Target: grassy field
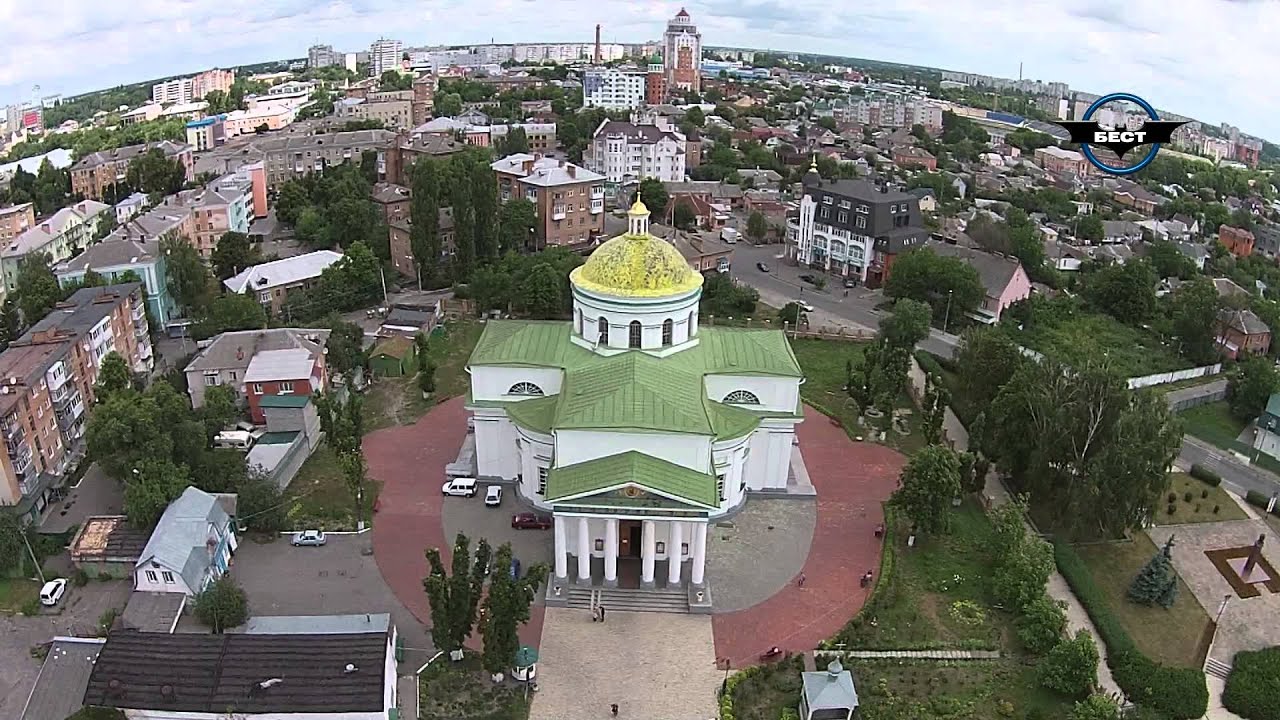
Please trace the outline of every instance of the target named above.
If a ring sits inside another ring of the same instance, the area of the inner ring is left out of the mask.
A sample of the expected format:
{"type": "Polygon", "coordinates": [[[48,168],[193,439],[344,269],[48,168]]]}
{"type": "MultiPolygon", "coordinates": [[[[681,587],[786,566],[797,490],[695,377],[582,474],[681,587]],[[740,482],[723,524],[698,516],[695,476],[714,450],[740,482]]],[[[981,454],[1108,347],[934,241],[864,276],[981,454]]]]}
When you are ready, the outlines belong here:
{"type": "Polygon", "coordinates": [[[945,718],[949,720],[994,720],[998,718],[1039,718],[1043,720],[1066,719],[1069,705],[1037,684],[1034,667],[1002,659],[998,661],[931,662],[917,661],[850,661],[847,666],[853,674],[860,701],[859,716],[863,720],[915,720],[919,718],[945,718]]]}
{"type": "Polygon", "coordinates": [[[529,705],[525,700],[523,686],[515,683],[494,684],[480,665],[478,655],[471,654],[458,664],[450,663],[447,658],[436,659],[419,677],[419,717],[423,720],[523,720],[528,717],[529,705]]]}
{"type": "Polygon", "coordinates": [[[1211,522],[1246,519],[1247,515],[1222,487],[1212,487],[1184,473],[1178,472],[1170,475],[1170,488],[1166,496],[1164,505],[1159,508],[1154,519],[1156,524],[1163,525],[1203,522],[1211,522]],[[1174,513],[1168,513],[1169,507],[1173,507],[1174,513]]]}
{"type": "MultiPolygon", "coordinates": [[[[285,491],[285,498],[289,503],[287,513],[289,529],[319,529],[328,531],[355,530],[357,525],[353,498],[347,486],[337,462],[337,456],[328,445],[321,445],[305,462],[285,491]]],[[[370,522],[380,486],[376,480],[368,479],[365,484],[365,493],[363,515],[366,522],[370,522]]]]}
{"type": "Polygon", "coordinates": [[[762,667],[737,683],[733,689],[734,720],[777,720],[784,709],[797,707],[802,683],[800,674],[803,669],[802,657],[797,655],[762,667]]]}
{"type": "MultiPolygon", "coordinates": [[[[805,382],[801,387],[801,395],[805,401],[839,420],[852,436],[870,435],[871,429],[858,426],[858,407],[844,389],[847,381],[847,362],[862,352],[866,345],[862,343],[801,338],[792,340],[791,345],[805,376],[805,382]]],[[[897,404],[898,408],[910,409],[913,413],[906,419],[911,432],[905,437],[891,430],[886,437],[886,444],[906,454],[913,453],[924,445],[919,429],[919,417],[908,396],[904,394],[897,404]]]]}
{"type": "Polygon", "coordinates": [[[23,606],[38,599],[40,587],[38,582],[22,578],[0,578],[0,613],[9,614],[14,614],[22,610],[23,606]]]}
{"type": "Polygon", "coordinates": [[[1250,458],[1254,464],[1273,473],[1280,474],[1280,461],[1265,454],[1255,452],[1247,443],[1239,442],[1237,438],[1249,424],[1231,415],[1227,401],[1219,401],[1193,407],[1178,414],[1183,422],[1185,432],[1224,450],[1234,450],[1250,458]]]}
{"type": "Polygon", "coordinates": [[[1034,323],[1030,328],[1020,331],[1013,325],[1001,325],[1012,339],[1019,344],[1069,364],[1074,364],[1087,358],[1105,355],[1120,374],[1131,377],[1186,368],[1192,366],[1152,334],[1123,324],[1106,315],[1079,312],[1067,319],[1034,323]]]}
{"type": "Polygon", "coordinates": [[[468,392],[469,377],[464,367],[480,336],[484,325],[471,319],[447,324],[444,334],[432,336],[429,341],[428,356],[435,365],[436,392],[428,399],[423,399],[416,375],[397,378],[376,378],[365,398],[366,432],[386,427],[413,424],[437,403],[468,392]]]}
{"type": "Polygon", "coordinates": [[[1199,646],[1209,623],[1209,617],[1184,582],[1180,579],[1177,599],[1170,609],[1142,606],[1126,599],[1129,586],[1142,568],[1159,550],[1145,534],[1139,533],[1132,541],[1078,546],[1077,551],[1089,566],[1094,580],[1106,596],[1112,610],[1142,652],[1158,662],[1179,667],[1197,667],[1199,662],[1199,646]]]}

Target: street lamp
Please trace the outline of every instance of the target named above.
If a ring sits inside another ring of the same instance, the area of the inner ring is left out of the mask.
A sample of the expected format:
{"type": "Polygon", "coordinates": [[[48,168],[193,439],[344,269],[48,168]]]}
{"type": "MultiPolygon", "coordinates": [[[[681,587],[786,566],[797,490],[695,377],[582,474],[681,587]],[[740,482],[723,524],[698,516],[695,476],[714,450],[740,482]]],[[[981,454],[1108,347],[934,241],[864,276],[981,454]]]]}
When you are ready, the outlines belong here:
{"type": "Polygon", "coordinates": [[[949,316],[953,294],[953,290],[948,290],[948,300],[944,317],[944,333],[949,331],[949,316]]]}

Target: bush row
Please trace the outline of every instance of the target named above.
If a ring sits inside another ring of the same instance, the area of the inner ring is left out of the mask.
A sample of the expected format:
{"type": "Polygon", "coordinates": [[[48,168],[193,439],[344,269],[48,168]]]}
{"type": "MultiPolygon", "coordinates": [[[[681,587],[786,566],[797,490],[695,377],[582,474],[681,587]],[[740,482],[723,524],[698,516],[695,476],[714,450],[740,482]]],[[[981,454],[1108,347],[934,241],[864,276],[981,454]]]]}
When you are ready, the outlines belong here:
{"type": "MultiPolygon", "coordinates": [[[[1265,494],[1258,491],[1248,490],[1245,497],[1246,502],[1260,509],[1265,512],[1270,501],[1270,497],[1265,494]]],[[[1280,517],[1280,501],[1276,506],[1270,513],[1280,517]]]]}
{"type": "Polygon", "coordinates": [[[915,350],[914,356],[922,370],[929,375],[941,376],[943,372],[942,366],[934,355],[922,350],[915,350]]]}
{"type": "Polygon", "coordinates": [[[1132,639],[1111,611],[1102,592],[1095,583],[1087,566],[1073,548],[1062,542],[1055,542],[1054,547],[1057,567],[1085,609],[1107,647],[1107,662],[1119,687],[1132,702],[1149,707],[1177,720],[1186,720],[1203,717],[1207,710],[1208,692],[1203,672],[1198,669],[1165,667],[1155,662],[1138,650],[1132,639]]]}
{"type": "Polygon", "coordinates": [[[1219,486],[1222,480],[1220,476],[1212,470],[1199,464],[1193,464],[1189,471],[1189,475],[1213,487],[1219,486]]]}
{"type": "Polygon", "coordinates": [[[1250,720],[1280,720],[1280,646],[1259,651],[1237,653],[1234,658],[1232,671],[1228,678],[1222,698],[1225,709],[1250,720]]]}

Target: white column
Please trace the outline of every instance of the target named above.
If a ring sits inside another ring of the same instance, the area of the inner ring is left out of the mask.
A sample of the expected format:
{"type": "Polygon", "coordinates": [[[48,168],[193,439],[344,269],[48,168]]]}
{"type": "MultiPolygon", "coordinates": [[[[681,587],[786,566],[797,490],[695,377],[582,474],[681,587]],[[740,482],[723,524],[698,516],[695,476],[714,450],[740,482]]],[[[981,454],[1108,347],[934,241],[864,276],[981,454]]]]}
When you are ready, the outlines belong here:
{"type": "Polygon", "coordinates": [[[670,529],[667,547],[668,569],[668,584],[678,586],[681,579],[682,557],[682,550],[681,546],[683,541],[682,533],[683,523],[674,520],[669,522],[670,529]]]}
{"type": "Polygon", "coordinates": [[[554,515],[555,561],[555,577],[562,580],[567,578],[567,549],[565,525],[563,516],[554,515]]]}
{"type": "Polygon", "coordinates": [[[616,586],[617,580],[617,569],[619,521],[615,518],[609,518],[606,522],[605,555],[604,573],[606,586],[616,586]]]}
{"type": "Polygon", "coordinates": [[[654,583],[655,547],[655,532],[654,521],[644,520],[642,524],[642,587],[652,587],[654,583]]]}
{"type": "Polygon", "coordinates": [[[694,526],[694,532],[692,556],[691,581],[694,586],[703,586],[704,580],[706,546],[708,526],[707,522],[696,522],[694,526]]]}
{"type": "Polygon", "coordinates": [[[578,524],[578,581],[589,583],[591,578],[590,573],[590,542],[588,517],[580,517],[578,524]]]}

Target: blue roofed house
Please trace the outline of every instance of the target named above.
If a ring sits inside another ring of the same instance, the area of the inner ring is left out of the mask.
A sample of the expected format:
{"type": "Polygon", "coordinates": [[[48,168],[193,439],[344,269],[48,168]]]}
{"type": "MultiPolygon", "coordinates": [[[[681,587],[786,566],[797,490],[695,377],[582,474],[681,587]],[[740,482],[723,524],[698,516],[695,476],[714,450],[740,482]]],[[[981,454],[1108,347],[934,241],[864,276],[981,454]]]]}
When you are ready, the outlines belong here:
{"type": "Polygon", "coordinates": [[[227,571],[231,557],[238,545],[231,519],[218,497],[190,486],[167,507],[140,556],[134,571],[135,591],[182,593],[192,597],[227,571]]]}

